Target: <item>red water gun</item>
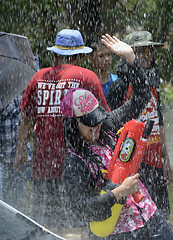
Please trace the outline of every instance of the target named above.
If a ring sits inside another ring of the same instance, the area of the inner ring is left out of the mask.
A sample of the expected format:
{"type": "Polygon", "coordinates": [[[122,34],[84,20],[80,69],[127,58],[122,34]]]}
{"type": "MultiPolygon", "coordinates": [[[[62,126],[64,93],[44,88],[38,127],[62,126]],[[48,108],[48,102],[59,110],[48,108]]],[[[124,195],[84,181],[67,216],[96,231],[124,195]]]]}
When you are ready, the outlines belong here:
{"type": "MultiPolygon", "coordinates": [[[[113,183],[117,184],[121,184],[125,178],[126,178],[137,173],[144,154],[147,144],[147,138],[149,135],[152,129],[154,122],[154,121],[149,120],[145,123],[132,119],[132,120],[123,125],[123,127],[117,142],[111,162],[108,169],[108,172],[105,177],[108,181],[109,178],[113,183]]],[[[144,196],[140,193],[140,189],[139,191],[132,195],[135,201],[135,202],[139,203],[143,198],[144,196]]]]}

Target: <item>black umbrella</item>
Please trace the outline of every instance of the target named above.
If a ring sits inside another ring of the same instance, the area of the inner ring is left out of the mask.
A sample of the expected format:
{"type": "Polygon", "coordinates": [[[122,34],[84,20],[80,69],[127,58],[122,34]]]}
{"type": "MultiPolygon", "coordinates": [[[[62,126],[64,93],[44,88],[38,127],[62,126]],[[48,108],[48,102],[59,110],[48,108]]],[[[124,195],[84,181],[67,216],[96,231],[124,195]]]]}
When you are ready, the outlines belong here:
{"type": "Polygon", "coordinates": [[[25,89],[34,74],[37,70],[37,65],[36,61],[31,49],[29,41],[27,37],[9,33],[0,32],[0,108],[4,108],[18,95],[25,89]]]}

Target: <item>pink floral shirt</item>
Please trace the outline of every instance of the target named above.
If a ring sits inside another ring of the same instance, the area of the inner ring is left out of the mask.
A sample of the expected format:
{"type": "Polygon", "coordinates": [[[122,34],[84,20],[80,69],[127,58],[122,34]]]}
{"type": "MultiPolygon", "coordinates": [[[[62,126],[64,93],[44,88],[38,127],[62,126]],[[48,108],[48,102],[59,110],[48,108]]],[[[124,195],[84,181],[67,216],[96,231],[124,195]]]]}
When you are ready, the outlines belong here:
{"type": "MultiPolygon", "coordinates": [[[[157,207],[156,206],[152,200],[148,192],[142,183],[139,180],[140,190],[141,192],[144,196],[143,200],[138,204],[134,201],[133,196],[131,195],[127,198],[126,202],[122,209],[116,225],[112,234],[116,234],[124,232],[133,231],[144,226],[143,221],[141,217],[142,216],[145,221],[148,221],[150,218],[155,212],[157,207]],[[141,210],[141,214],[138,209],[139,207],[141,210]]],[[[112,157],[112,150],[108,148],[109,147],[92,145],[91,148],[93,152],[101,156],[103,161],[103,164],[108,168],[110,162],[112,157]]]]}

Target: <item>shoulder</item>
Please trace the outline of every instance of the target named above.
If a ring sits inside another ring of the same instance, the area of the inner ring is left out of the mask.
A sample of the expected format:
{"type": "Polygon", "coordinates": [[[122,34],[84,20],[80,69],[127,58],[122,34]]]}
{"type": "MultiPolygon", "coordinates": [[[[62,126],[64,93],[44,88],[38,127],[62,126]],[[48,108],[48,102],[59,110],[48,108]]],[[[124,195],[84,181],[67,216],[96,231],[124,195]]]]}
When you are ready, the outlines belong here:
{"type": "Polygon", "coordinates": [[[45,79],[49,78],[48,76],[54,72],[55,72],[54,67],[50,67],[48,68],[44,68],[36,72],[32,78],[31,79],[28,85],[29,89],[30,88],[36,87],[38,82],[41,80],[42,81],[45,79]]]}
{"type": "Polygon", "coordinates": [[[77,176],[78,176],[78,178],[84,177],[89,175],[89,171],[88,167],[82,158],[78,155],[74,153],[71,153],[67,152],[64,159],[63,164],[63,174],[62,172],[63,179],[68,178],[69,178],[70,175],[70,181],[77,176]]]}
{"type": "Polygon", "coordinates": [[[97,75],[92,71],[88,69],[81,67],[73,65],[71,65],[63,74],[63,78],[70,79],[78,79],[80,82],[80,87],[83,88],[87,89],[93,92],[94,89],[97,89],[97,91],[101,91],[102,87],[101,83],[97,75]]]}
{"type": "Polygon", "coordinates": [[[110,81],[111,83],[117,80],[118,79],[118,75],[110,73],[110,81]]]}
{"type": "Polygon", "coordinates": [[[66,166],[70,166],[72,168],[76,167],[80,168],[81,167],[83,168],[86,164],[85,165],[85,160],[80,156],[74,152],[67,152],[65,156],[64,162],[63,163],[64,167],[66,166]]]}
{"type": "Polygon", "coordinates": [[[123,79],[121,78],[117,78],[116,80],[111,82],[110,87],[109,91],[110,89],[110,93],[112,91],[119,90],[123,91],[121,90],[125,88],[125,83],[123,79]]]}
{"type": "Polygon", "coordinates": [[[87,74],[92,75],[97,77],[97,75],[91,70],[86,68],[80,67],[83,72],[87,74]]]}
{"type": "Polygon", "coordinates": [[[71,68],[69,70],[77,71],[78,73],[87,75],[97,77],[98,78],[96,74],[91,70],[89,70],[89,69],[74,65],[71,65],[71,68]]]}
{"type": "Polygon", "coordinates": [[[33,78],[38,79],[41,77],[45,76],[45,75],[50,73],[52,69],[53,72],[54,67],[47,67],[49,68],[44,68],[38,71],[34,74],[33,78]]]}
{"type": "Polygon", "coordinates": [[[74,65],[70,65],[70,67],[66,70],[65,74],[75,75],[74,76],[76,77],[86,79],[88,78],[89,79],[93,78],[98,79],[99,79],[95,73],[91,70],[78,66],[74,65]]]}

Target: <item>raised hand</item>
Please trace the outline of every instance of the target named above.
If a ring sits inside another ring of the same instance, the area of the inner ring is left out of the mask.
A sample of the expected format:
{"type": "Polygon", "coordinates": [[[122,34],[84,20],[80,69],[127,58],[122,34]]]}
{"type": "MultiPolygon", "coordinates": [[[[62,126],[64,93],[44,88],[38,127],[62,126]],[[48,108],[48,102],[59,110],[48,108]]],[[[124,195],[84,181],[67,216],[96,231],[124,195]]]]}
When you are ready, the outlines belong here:
{"type": "Polygon", "coordinates": [[[104,45],[108,48],[114,53],[118,56],[121,57],[125,58],[128,63],[131,64],[134,62],[135,56],[133,49],[127,44],[121,41],[117,38],[114,36],[112,37],[108,34],[104,34],[106,35],[103,35],[101,40],[104,45]]]}

